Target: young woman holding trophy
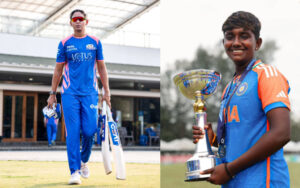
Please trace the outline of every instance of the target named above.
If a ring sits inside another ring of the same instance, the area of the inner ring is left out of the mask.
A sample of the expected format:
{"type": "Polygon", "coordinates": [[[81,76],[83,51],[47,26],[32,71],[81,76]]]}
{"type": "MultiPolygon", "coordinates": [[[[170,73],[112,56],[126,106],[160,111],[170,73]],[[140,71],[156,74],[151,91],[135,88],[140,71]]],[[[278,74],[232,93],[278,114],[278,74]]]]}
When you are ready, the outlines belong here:
{"type": "MultiPolygon", "coordinates": [[[[221,184],[225,187],[280,187],[282,188],[289,187],[289,177],[288,168],[283,155],[283,147],[290,139],[290,121],[289,117],[290,105],[288,94],[290,89],[287,79],[274,67],[263,63],[262,61],[255,58],[255,54],[259,49],[262,43],[260,36],[261,25],[259,20],[252,14],[248,12],[238,11],[229,16],[222,26],[224,35],[223,44],[228,57],[234,62],[235,68],[235,73],[232,80],[226,87],[223,93],[218,123],[217,134],[213,132],[210,124],[205,126],[210,143],[218,148],[217,166],[200,172],[202,174],[211,174],[207,181],[216,184],[221,184]]],[[[193,125],[193,133],[194,143],[203,138],[205,134],[205,130],[193,125]]]]}

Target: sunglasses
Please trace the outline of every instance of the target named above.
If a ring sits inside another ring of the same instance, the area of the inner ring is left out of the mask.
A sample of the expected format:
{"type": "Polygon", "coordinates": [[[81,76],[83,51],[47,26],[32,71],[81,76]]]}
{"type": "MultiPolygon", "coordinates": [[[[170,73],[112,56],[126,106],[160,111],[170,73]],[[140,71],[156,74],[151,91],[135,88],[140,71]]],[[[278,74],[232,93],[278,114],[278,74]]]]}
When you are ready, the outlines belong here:
{"type": "Polygon", "coordinates": [[[85,20],[87,20],[83,17],[74,17],[70,20],[72,20],[72,22],[77,22],[78,19],[80,22],[81,22],[85,20]]]}

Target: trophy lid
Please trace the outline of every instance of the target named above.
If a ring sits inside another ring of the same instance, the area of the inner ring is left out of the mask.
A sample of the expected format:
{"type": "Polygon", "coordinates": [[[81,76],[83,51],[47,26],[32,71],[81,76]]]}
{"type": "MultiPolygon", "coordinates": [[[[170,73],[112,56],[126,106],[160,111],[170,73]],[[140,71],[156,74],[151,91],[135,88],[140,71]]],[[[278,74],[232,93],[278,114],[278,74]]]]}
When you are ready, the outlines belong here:
{"type": "Polygon", "coordinates": [[[213,70],[199,69],[195,70],[194,70],[183,72],[178,74],[173,77],[173,80],[175,84],[179,89],[184,96],[190,99],[195,99],[197,92],[199,93],[200,92],[204,99],[205,99],[214,93],[216,90],[217,85],[221,78],[221,74],[213,70]]]}

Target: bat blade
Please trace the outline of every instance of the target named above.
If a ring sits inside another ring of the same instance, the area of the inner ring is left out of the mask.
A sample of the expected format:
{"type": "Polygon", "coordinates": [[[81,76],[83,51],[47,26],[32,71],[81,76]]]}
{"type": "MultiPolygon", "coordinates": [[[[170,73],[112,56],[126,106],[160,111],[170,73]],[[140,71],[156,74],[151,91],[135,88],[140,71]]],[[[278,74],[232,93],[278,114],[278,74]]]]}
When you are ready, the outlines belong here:
{"type": "Polygon", "coordinates": [[[125,180],[126,178],[126,172],[124,156],[122,146],[120,140],[119,134],[118,132],[117,125],[113,120],[109,107],[107,106],[108,125],[109,129],[110,138],[111,142],[111,146],[114,158],[116,169],[116,178],[120,180],[125,180]]]}
{"type": "MultiPolygon", "coordinates": [[[[111,173],[112,172],[111,157],[109,147],[109,132],[107,119],[106,110],[103,110],[102,113],[103,119],[103,123],[101,129],[102,134],[101,135],[101,143],[102,141],[101,147],[104,167],[107,175],[111,173]]],[[[106,105],[105,100],[103,103],[103,107],[107,106],[106,105]]]]}
{"type": "Polygon", "coordinates": [[[117,124],[114,122],[110,122],[112,121],[108,122],[110,133],[111,142],[111,146],[114,158],[116,169],[116,178],[120,180],[125,180],[126,178],[126,172],[124,156],[123,151],[120,140],[117,128],[117,124]]]}

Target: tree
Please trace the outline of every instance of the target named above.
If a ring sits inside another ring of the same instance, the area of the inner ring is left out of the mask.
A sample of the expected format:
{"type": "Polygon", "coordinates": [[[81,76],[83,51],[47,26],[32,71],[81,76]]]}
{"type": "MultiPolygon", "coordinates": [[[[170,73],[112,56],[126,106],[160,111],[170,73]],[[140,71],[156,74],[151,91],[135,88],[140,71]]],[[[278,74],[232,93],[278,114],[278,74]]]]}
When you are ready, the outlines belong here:
{"type": "Polygon", "coordinates": [[[298,121],[295,119],[291,119],[291,123],[290,121],[291,127],[291,132],[290,137],[292,141],[299,142],[300,140],[300,136],[299,138],[300,132],[300,123],[299,119],[298,121]]]}
{"type": "MultiPolygon", "coordinates": [[[[193,112],[192,105],[194,101],[185,98],[178,90],[173,82],[174,75],[181,72],[194,69],[209,69],[218,71],[222,74],[222,78],[217,89],[217,92],[206,100],[207,112],[207,120],[210,122],[217,122],[222,92],[226,85],[232,78],[235,70],[233,63],[227,56],[222,45],[217,45],[214,49],[214,53],[210,53],[207,49],[200,46],[196,52],[195,58],[191,61],[183,60],[177,60],[173,68],[169,68],[166,72],[162,74],[161,83],[161,119],[162,139],[166,141],[184,137],[191,137],[191,131],[186,127],[190,128],[193,123],[193,112]]],[[[266,41],[258,54],[258,58],[263,60],[264,63],[270,63],[273,59],[273,55],[277,48],[275,41],[266,41]]]]}

